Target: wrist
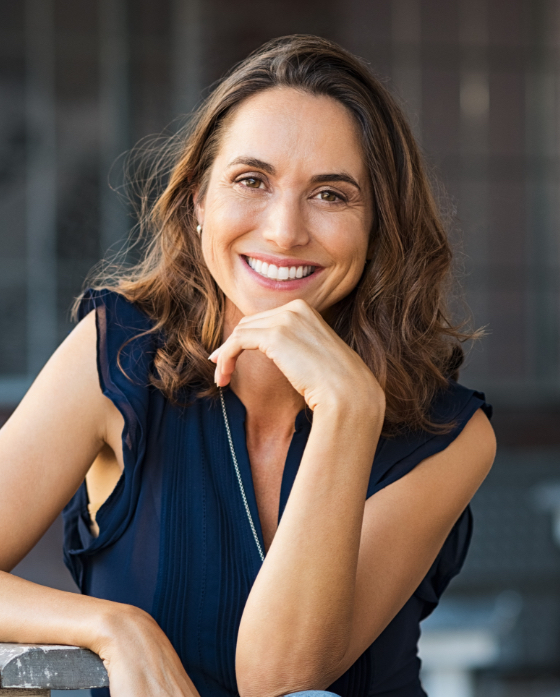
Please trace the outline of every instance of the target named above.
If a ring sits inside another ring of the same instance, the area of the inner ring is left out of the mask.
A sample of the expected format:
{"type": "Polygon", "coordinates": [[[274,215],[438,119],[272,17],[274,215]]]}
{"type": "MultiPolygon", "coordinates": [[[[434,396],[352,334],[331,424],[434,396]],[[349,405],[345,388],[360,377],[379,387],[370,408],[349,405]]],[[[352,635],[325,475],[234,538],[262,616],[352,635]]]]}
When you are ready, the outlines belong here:
{"type": "Polygon", "coordinates": [[[361,421],[365,419],[381,426],[384,422],[386,405],[385,394],[376,381],[374,385],[363,385],[357,386],[353,389],[346,389],[341,395],[333,392],[320,401],[314,408],[314,419],[326,417],[330,420],[360,419],[361,421]]]}
{"type": "Polygon", "coordinates": [[[131,634],[136,634],[142,631],[143,625],[156,623],[152,617],[139,608],[130,605],[108,601],[99,601],[102,603],[90,624],[91,630],[88,648],[104,658],[113,650],[129,638],[131,634]]]}

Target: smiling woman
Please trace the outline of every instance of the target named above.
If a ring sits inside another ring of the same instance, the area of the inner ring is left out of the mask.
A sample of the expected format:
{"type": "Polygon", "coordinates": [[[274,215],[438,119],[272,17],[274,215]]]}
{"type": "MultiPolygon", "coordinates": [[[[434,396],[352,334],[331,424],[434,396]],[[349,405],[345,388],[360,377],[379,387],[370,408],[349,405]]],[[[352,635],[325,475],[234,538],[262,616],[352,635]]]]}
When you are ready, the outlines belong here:
{"type": "MultiPolygon", "coordinates": [[[[145,310],[155,321],[152,332],[165,330],[167,339],[155,357],[153,381],[172,401],[184,385],[198,384],[201,396],[217,393],[206,355],[220,345],[224,331],[226,294],[215,276],[207,234],[199,242],[195,227],[205,221],[202,210],[196,211],[196,200],[205,201],[209,185],[212,203],[218,195],[215,217],[228,218],[223,237],[254,221],[257,227],[267,220],[268,234],[303,235],[320,225],[339,244],[355,239],[366,226],[365,252],[358,277],[343,278],[346,291],[329,317],[330,326],[355,350],[378,379],[386,394],[385,435],[405,427],[442,431],[447,427],[430,419],[430,408],[437,391],[446,387],[448,377],[455,377],[462,360],[461,342],[474,336],[457,329],[446,310],[445,297],[452,256],[446,233],[434,201],[417,146],[400,108],[363,62],[329,41],[300,35],[271,41],[233,70],[202,105],[189,126],[166,151],[157,170],[172,171],[166,188],[153,208],[146,205],[141,221],[148,246],[145,262],[117,279],[104,277],[92,280],[96,287],[118,286],[119,292],[145,310]]],[[[311,247],[299,244],[293,265],[321,260],[300,256],[311,247]]],[[[278,267],[287,263],[267,249],[263,262],[278,267]]],[[[262,310],[269,306],[267,296],[259,293],[252,299],[262,310]]],[[[310,284],[310,292],[327,292],[322,283],[310,284]]],[[[145,202],[153,200],[153,192],[146,192],[145,202]]]]}
{"type": "Polygon", "coordinates": [[[396,103],[361,61],[334,44],[316,37],[294,36],[270,42],[234,69],[199,109],[188,132],[180,136],[166,188],[140,221],[148,241],[144,259],[135,267],[98,278],[77,302],[78,327],[56,352],[0,435],[0,525],[11,531],[0,553],[0,568],[9,572],[65,505],[65,559],[84,595],[71,596],[30,584],[0,571],[0,641],[79,644],[100,654],[108,668],[111,696],[199,697],[325,695],[327,687],[343,697],[422,697],[416,646],[420,624],[464,562],[471,532],[470,500],[491,466],[495,445],[484,395],[456,384],[465,336],[454,328],[445,309],[444,292],[452,255],[410,131],[396,103]],[[20,519],[21,499],[32,514],[20,519]],[[34,439],[23,438],[32,422],[34,439]]]}
{"type": "Polygon", "coordinates": [[[373,208],[361,145],[353,118],[341,104],[330,97],[279,87],[258,93],[242,102],[224,133],[220,148],[211,170],[204,196],[196,205],[197,217],[203,227],[202,248],[206,264],[226,298],[226,322],[231,324],[228,334],[243,316],[251,315],[300,298],[321,313],[332,307],[355,287],[364,269],[373,215],[373,208]],[[301,269],[299,279],[289,280],[290,268],[301,269]],[[259,284],[260,292],[255,293],[255,283],[259,284]],[[230,318],[227,309],[230,305],[233,313],[230,318]],[[248,258],[256,260],[253,265],[248,264],[248,258]]]}

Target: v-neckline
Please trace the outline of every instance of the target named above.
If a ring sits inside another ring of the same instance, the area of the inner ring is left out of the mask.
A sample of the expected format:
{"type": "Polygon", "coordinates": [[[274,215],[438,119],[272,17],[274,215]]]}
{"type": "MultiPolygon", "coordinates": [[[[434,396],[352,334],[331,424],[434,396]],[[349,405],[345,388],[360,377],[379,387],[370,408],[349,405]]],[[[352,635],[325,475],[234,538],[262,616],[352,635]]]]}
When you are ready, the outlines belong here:
{"type": "MultiPolygon", "coordinates": [[[[262,526],[258,509],[255,489],[248,450],[245,427],[247,414],[245,406],[232,389],[228,388],[223,393],[235,452],[245,493],[259,542],[263,551],[265,550],[262,526]]],[[[278,515],[279,524],[296,477],[312,424],[312,411],[305,408],[297,414],[295,421],[295,429],[288,450],[282,474],[278,515]]],[[[231,454],[228,447],[229,460],[231,461],[231,454]]],[[[255,544],[255,553],[259,554],[255,544]]]]}

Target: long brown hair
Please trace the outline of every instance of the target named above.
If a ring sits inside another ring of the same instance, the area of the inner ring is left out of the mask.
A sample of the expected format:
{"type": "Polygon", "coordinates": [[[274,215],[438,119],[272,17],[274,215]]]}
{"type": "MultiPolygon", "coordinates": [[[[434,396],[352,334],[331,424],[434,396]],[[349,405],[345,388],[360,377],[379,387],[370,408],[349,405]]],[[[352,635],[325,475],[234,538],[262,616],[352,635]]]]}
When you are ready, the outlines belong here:
{"type": "Polygon", "coordinates": [[[200,396],[214,395],[213,368],[206,358],[222,341],[225,297],[206,267],[196,229],[193,195],[203,196],[222,134],[236,107],[253,94],[276,87],[290,87],[316,95],[327,95],[341,102],[355,118],[361,135],[364,158],[371,179],[375,217],[370,246],[372,257],[355,289],[334,308],[333,329],[357,352],[375,375],[386,393],[385,435],[406,427],[436,432],[449,429],[449,425],[433,423],[429,410],[436,393],[447,386],[449,378],[455,379],[463,358],[462,341],[474,337],[452,323],[445,305],[452,255],[444,226],[432,193],[417,145],[400,107],[364,62],[329,40],[307,35],[293,35],[270,41],[230,71],[194,114],[187,129],[179,133],[158,159],[156,170],[167,178],[162,192],[155,200],[145,191],[138,223],[145,246],[142,260],[130,267],[94,276],[94,287],[111,287],[144,310],[154,321],[153,330],[164,337],[156,354],[152,383],[174,402],[186,386],[200,396]]]}

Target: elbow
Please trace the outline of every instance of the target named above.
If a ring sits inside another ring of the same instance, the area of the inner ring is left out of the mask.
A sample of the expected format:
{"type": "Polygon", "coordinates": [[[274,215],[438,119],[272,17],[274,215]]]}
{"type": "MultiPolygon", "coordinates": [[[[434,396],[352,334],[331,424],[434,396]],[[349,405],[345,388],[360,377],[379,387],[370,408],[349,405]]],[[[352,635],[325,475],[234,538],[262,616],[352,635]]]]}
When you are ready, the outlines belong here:
{"type": "Polygon", "coordinates": [[[237,680],[239,697],[284,697],[293,693],[321,690],[325,690],[333,681],[328,679],[312,670],[306,675],[287,673],[278,673],[264,674],[256,670],[254,673],[239,674],[237,680]]]}
{"type": "Polygon", "coordinates": [[[322,651],[320,655],[299,651],[294,647],[293,651],[282,659],[279,655],[264,655],[264,651],[256,651],[253,656],[244,656],[238,652],[236,663],[236,673],[239,697],[281,697],[297,692],[311,690],[324,690],[342,674],[336,669],[343,663],[343,655],[338,651],[322,651]]]}

